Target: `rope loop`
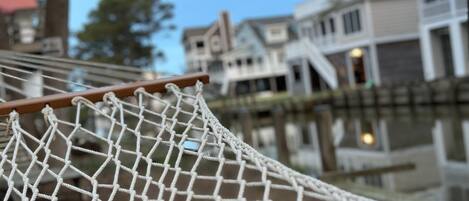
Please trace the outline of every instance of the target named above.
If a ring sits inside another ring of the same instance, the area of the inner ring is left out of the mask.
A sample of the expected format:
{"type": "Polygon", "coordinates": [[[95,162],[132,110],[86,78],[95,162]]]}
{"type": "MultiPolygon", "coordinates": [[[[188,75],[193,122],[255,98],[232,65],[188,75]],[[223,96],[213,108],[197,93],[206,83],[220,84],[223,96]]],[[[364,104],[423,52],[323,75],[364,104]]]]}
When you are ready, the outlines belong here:
{"type": "Polygon", "coordinates": [[[181,92],[181,90],[176,84],[172,83],[169,83],[165,85],[165,88],[170,91],[174,93],[181,92]]]}
{"type": "Polygon", "coordinates": [[[78,97],[74,97],[71,101],[72,105],[76,106],[76,104],[77,106],[79,102],[84,103],[88,105],[93,105],[94,103],[87,99],[81,96],[76,96],[78,97]]]}
{"type": "Polygon", "coordinates": [[[115,106],[116,106],[120,105],[118,104],[119,100],[116,96],[115,93],[111,92],[107,92],[109,93],[104,94],[103,99],[104,102],[115,106]]]}
{"type": "Polygon", "coordinates": [[[136,96],[140,94],[144,94],[146,92],[145,88],[141,87],[137,88],[134,92],[135,97],[136,96]]]}

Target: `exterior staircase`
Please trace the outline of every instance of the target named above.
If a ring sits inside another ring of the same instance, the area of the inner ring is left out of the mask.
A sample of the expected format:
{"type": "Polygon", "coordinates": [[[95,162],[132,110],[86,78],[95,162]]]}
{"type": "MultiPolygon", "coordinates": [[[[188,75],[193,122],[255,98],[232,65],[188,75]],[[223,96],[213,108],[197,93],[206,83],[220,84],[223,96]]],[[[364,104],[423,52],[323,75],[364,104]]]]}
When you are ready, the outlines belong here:
{"type": "Polygon", "coordinates": [[[309,39],[305,38],[296,41],[291,43],[287,45],[287,58],[305,58],[311,63],[313,67],[318,73],[327,83],[332,89],[338,88],[338,80],[336,70],[326,57],[322,53],[309,39]]]}

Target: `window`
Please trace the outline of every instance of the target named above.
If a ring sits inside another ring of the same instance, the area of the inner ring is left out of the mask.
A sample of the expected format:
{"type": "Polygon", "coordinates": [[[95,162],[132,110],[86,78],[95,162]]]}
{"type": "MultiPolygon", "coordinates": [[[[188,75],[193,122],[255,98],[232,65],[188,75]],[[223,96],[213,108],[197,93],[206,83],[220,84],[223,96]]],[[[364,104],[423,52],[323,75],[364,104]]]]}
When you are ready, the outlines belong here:
{"type": "Polygon", "coordinates": [[[269,43],[276,43],[286,41],[288,38],[287,29],[286,25],[276,25],[273,27],[267,27],[265,34],[266,34],[266,41],[269,43]]]}
{"type": "Polygon", "coordinates": [[[331,33],[335,33],[335,23],[334,18],[330,18],[329,20],[330,30],[331,28],[331,33]]]}
{"type": "Polygon", "coordinates": [[[237,59],[236,61],[236,65],[240,67],[242,64],[242,60],[241,59],[237,59]]]}
{"type": "Polygon", "coordinates": [[[205,46],[204,42],[202,41],[197,41],[196,43],[196,47],[199,49],[206,47],[205,46]]]}
{"type": "Polygon", "coordinates": [[[227,63],[230,68],[232,66],[232,62],[231,61],[227,63]]]}
{"type": "Polygon", "coordinates": [[[246,58],[246,63],[249,67],[250,66],[253,64],[253,59],[251,57],[247,57],[249,58],[246,58]]]}
{"type": "Polygon", "coordinates": [[[360,18],[360,14],[358,9],[355,10],[342,15],[344,28],[344,32],[347,36],[347,34],[355,33],[361,31],[361,25],[360,18]]]}
{"type": "Polygon", "coordinates": [[[324,21],[322,21],[320,22],[321,32],[323,36],[325,36],[327,32],[326,31],[326,25],[324,21]]]}
{"type": "Polygon", "coordinates": [[[271,28],[270,30],[270,34],[273,36],[277,36],[281,34],[282,30],[279,28],[271,28]]]}

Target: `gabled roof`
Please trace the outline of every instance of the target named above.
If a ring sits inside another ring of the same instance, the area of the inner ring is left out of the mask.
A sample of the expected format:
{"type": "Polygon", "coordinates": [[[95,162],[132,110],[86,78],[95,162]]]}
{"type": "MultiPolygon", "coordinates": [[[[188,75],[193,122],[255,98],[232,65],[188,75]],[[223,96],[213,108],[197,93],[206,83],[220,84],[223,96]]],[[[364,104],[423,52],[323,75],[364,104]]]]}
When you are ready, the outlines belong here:
{"type": "Polygon", "coordinates": [[[38,7],[37,2],[36,0],[0,0],[0,12],[7,14],[10,14],[20,10],[28,10],[35,9],[38,7]]]}
{"type": "Polygon", "coordinates": [[[202,36],[207,32],[210,27],[193,27],[191,28],[187,28],[183,30],[183,39],[187,37],[194,36],[202,36]]]}
{"type": "Polygon", "coordinates": [[[252,29],[256,36],[262,43],[265,46],[271,48],[280,47],[284,45],[284,43],[279,43],[271,44],[267,43],[265,36],[266,35],[262,33],[265,31],[265,27],[269,25],[274,24],[286,23],[288,29],[289,39],[287,42],[291,41],[292,39],[296,39],[296,33],[293,27],[294,21],[294,19],[292,15],[288,15],[284,16],[280,16],[268,17],[249,19],[242,22],[240,24],[238,27],[237,31],[239,31],[242,26],[248,26],[252,29]]]}

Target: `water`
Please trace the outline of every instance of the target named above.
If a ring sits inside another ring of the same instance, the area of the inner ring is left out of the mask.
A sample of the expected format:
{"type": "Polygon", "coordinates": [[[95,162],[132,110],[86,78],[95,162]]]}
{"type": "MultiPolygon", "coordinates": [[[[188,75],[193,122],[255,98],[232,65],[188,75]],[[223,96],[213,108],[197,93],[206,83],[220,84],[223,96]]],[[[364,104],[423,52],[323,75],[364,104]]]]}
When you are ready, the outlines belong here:
{"type": "MultiPolygon", "coordinates": [[[[399,200],[469,201],[469,106],[452,107],[448,106],[435,107],[366,109],[344,110],[331,110],[332,120],[332,125],[323,124],[313,112],[286,114],[287,121],[285,126],[290,166],[306,174],[319,177],[325,171],[320,152],[320,138],[319,131],[331,129],[333,137],[332,142],[335,148],[336,164],[339,171],[344,172],[351,172],[376,168],[414,164],[415,168],[411,170],[394,171],[390,173],[369,175],[345,179],[345,183],[350,183],[354,185],[346,185],[348,189],[356,193],[367,195],[374,193],[382,200],[396,200],[396,196],[401,196],[399,200]]],[[[256,148],[266,155],[276,158],[278,154],[273,123],[271,116],[267,111],[253,118],[254,129],[253,134],[253,143],[256,148]]],[[[230,128],[241,136],[242,126],[236,121],[232,121],[230,128]]]]}

